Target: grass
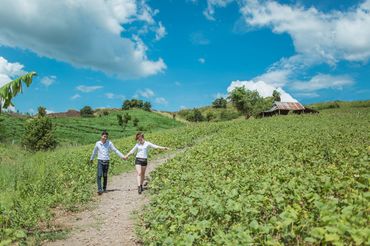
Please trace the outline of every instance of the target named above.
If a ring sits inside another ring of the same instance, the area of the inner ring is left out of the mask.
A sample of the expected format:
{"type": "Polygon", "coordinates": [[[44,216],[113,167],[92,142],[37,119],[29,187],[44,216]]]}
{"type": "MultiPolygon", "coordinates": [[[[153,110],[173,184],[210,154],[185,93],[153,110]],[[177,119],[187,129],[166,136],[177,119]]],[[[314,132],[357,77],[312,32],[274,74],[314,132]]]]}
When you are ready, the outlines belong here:
{"type": "MultiPolygon", "coordinates": [[[[136,109],[128,111],[116,110],[110,111],[109,115],[98,117],[98,116],[89,118],[75,117],[51,118],[55,128],[55,132],[58,142],[62,145],[81,145],[95,142],[99,137],[102,130],[105,129],[109,132],[111,139],[118,139],[132,135],[138,131],[138,127],[133,126],[132,119],[136,118],[140,119],[138,125],[144,129],[144,132],[150,132],[178,127],[184,124],[159,114],[136,109]],[[126,112],[130,114],[132,118],[125,129],[118,125],[117,116],[118,114],[122,115],[126,112]]],[[[1,139],[0,142],[7,143],[20,144],[24,130],[24,125],[28,117],[18,117],[7,114],[0,114],[0,135],[1,139]]]]}

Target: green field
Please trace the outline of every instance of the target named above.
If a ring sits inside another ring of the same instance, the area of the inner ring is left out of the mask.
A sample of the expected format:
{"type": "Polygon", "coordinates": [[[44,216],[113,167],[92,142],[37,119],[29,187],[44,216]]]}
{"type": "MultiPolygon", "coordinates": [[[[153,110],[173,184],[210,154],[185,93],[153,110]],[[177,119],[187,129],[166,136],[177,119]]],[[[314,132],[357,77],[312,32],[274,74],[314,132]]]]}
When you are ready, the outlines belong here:
{"type": "MultiPolygon", "coordinates": [[[[78,145],[96,142],[99,137],[102,130],[105,129],[109,132],[111,139],[116,139],[132,135],[137,132],[137,127],[134,127],[131,119],[125,129],[118,125],[117,114],[123,114],[127,112],[131,115],[132,119],[136,118],[140,119],[138,125],[144,128],[145,133],[159,130],[168,129],[183,125],[183,123],[174,120],[156,113],[147,112],[142,110],[135,109],[130,111],[114,110],[110,111],[109,115],[99,117],[97,116],[89,118],[77,117],[71,117],[51,118],[55,129],[55,134],[58,141],[61,145],[78,145]]],[[[24,124],[28,117],[21,117],[11,116],[8,114],[0,114],[0,124],[2,125],[0,135],[1,139],[0,142],[3,142],[19,144],[24,132],[24,124]]]]}
{"type": "MultiPolygon", "coordinates": [[[[152,194],[150,205],[142,216],[139,231],[145,245],[282,245],[323,244],[350,245],[370,244],[369,212],[370,202],[369,182],[370,178],[370,108],[349,108],[347,109],[327,110],[318,115],[308,115],[275,117],[249,121],[241,120],[231,122],[216,134],[212,134],[209,139],[194,146],[188,151],[155,170],[151,184],[152,194]]],[[[206,130],[203,135],[209,135],[206,130]]]]}
{"type": "MultiPolygon", "coordinates": [[[[150,184],[151,202],[138,219],[138,232],[145,245],[229,245],[267,244],[280,245],[314,244],[361,245],[370,244],[369,214],[370,200],[369,184],[370,176],[370,107],[343,108],[322,110],[319,115],[292,115],[250,120],[239,119],[232,121],[209,123],[198,123],[150,133],[145,136],[157,144],[175,149],[187,147],[190,148],[154,171],[150,184]]],[[[28,242],[32,239],[38,243],[43,239],[44,231],[52,230],[46,226],[52,218],[52,209],[56,207],[71,210],[78,209],[80,205],[89,201],[95,191],[96,167],[87,165],[98,131],[91,144],[78,147],[61,147],[54,151],[31,154],[14,145],[0,145],[0,240],[5,244],[13,241],[28,242]]],[[[132,162],[123,162],[114,155],[111,164],[110,174],[116,174],[133,169],[132,162]]],[[[135,144],[132,136],[114,140],[115,145],[124,153],[135,144]]],[[[78,125],[77,120],[71,119],[74,125],[78,125]]],[[[153,152],[154,157],[160,152],[153,152]]]]}

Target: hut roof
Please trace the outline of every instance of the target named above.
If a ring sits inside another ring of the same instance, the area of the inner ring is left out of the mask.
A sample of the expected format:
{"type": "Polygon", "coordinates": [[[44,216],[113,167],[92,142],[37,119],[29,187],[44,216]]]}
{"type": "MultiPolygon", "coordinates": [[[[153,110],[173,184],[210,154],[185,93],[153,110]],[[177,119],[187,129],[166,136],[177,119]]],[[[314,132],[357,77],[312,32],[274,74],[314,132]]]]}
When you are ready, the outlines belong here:
{"type": "Polygon", "coordinates": [[[273,106],[269,111],[280,110],[303,110],[306,108],[303,105],[297,102],[275,102],[273,106]]]}

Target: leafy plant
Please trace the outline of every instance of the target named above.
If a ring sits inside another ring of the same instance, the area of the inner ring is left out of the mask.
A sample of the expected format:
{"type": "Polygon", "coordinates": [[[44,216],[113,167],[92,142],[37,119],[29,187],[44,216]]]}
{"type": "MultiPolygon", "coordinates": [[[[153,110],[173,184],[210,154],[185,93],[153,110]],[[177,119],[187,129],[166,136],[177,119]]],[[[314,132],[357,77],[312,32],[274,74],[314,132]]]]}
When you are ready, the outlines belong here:
{"type": "Polygon", "coordinates": [[[31,84],[34,76],[36,76],[36,72],[30,72],[12,81],[11,81],[0,88],[0,113],[2,112],[2,108],[6,109],[10,106],[14,106],[13,102],[12,104],[12,100],[15,96],[19,95],[17,94],[23,91],[22,81],[28,88],[31,84]]]}

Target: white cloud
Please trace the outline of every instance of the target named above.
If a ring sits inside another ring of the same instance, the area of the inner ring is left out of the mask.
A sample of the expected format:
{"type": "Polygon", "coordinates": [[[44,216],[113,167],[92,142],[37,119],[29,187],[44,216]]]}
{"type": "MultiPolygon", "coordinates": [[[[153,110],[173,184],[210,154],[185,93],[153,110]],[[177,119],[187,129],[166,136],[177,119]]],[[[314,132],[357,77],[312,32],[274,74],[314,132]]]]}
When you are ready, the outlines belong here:
{"type": "Polygon", "coordinates": [[[263,81],[256,81],[258,82],[252,81],[242,81],[236,80],[238,81],[232,81],[232,82],[227,89],[228,94],[229,93],[235,88],[239,87],[243,87],[247,89],[252,91],[257,90],[259,94],[263,97],[267,97],[272,96],[273,91],[276,90],[281,94],[281,101],[286,102],[297,102],[297,100],[290,95],[290,94],[284,91],[281,87],[277,88],[271,85],[266,83],[263,81]]]}
{"type": "Polygon", "coordinates": [[[73,100],[77,99],[81,97],[79,94],[76,94],[72,96],[71,99],[73,100]]]}
{"type": "Polygon", "coordinates": [[[140,96],[146,98],[150,98],[154,96],[155,94],[151,89],[147,88],[143,90],[139,90],[135,96],[133,97],[138,97],[140,96]]]}
{"type": "Polygon", "coordinates": [[[311,92],[323,89],[339,89],[339,90],[343,89],[343,87],[349,86],[354,84],[354,80],[349,76],[345,75],[335,76],[323,74],[320,74],[315,76],[308,81],[299,81],[292,83],[291,87],[296,90],[299,91],[311,92]]]}
{"type": "Polygon", "coordinates": [[[41,82],[44,86],[48,87],[54,83],[56,79],[56,76],[46,76],[41,79],[41,82]]]}
{"type": "Polygon", "coordinates": [[[202,64],[204,64],[206,62],[205,58],[202,58],[202,57],[198,59],[198,62],[202,64]]]}
{"type": "Polygon", "coordinates": [[[103,88],[103,86],[91,86],[79,85],[81,86],[77,86],[76,89],[84,93],[89,93],[97,90],[103,88]]]}
{"type": "Polygon", "coordinates": [[[210,42],[208,38],[203,34],[205,33],[198,31],[200,32],[193,32],[190,36],[190,42],[195,45],[208,45],[210,42]]]}
{"type": "Polygon", "coordinates": [[[124,78],[132,78],[149,76],[164,71],[167,67],[161,58],[153,60],[147,57],[147,47],[142,40],[134,35],[126,30],[129,26],[142,27],[149,26],[148,30],[153,30],[152,26],[157,26],[154,16],[158,11],[151,9],[144,0],[108,0],[53,1],[43,0],[35,0],[31,2],[20,0],[2,0],[1,5],[8,7],[0,9],[0,45],[11,47],[31,50],[39,55],[70,63],[77,67],[88,68],[124,78]]]}
{"type": "Polygon", "coordinates": [[[0,87],[1,87],[14,79],[19,76],[20,76],[26,72],[22,70],[24,67],[23,65],[17,62],[13,63],[10,62],[3,57],[0,56],[0,87]]]}
{"type": "Polygon", "coordinates": [[[46,109],[46,113],[49,114],[54,113],[56,112],[52,110],[46,109]]]}
{"type": "Polygon", "coordinates": [[[156,38],[154,38],[158,41],[164,37],[167,33],[165,27],[161,24],[163,23],[159,22],[159,25],[157,29],[156,30],[156,38]]]}
{"type": "Polygon", "coordinates": [[[112,93],[105,93],[106,98],[111,99],[117,99],[124,100],[125,98],[125,96],[112,93]]]}
{"type": "Polygon", "coordinates": [[[181,86],[182,85],[181,82],[177,81],[175,81],[175,85],[177,86],[181,86]]]}
{"type": "Polygon", "coordinates": [[[229,4],[235,0],[207,0],[207,7],[203,12],[203,13],[208,20],[215,20],[214,16],[215,12],[215,8],[218,7],[225,7],[229,4]]]}
{"type": "Polygon", "coordinates": [[[168,104],[168,102],[165,98],[161,97],[159,97],[155,99],[155,102],[158,104],[168,104]]]}
{"type": "Polygon", "coordinates": [[[298,5],[291,6],[272,1],[246,0],[240,9],[245,19],[246,24],[253,27],[269,27],[276,33],[286,33],[290,35],[293,41],[296,52],[312,58],[318,63],[323,62],[333,65],[341,60],[366,62],[370,57],[370,16],[370,0],[365,1],[356,7],[343,12],[335,11],[324,13],[313,7],[307,9],[298,5]]]}

